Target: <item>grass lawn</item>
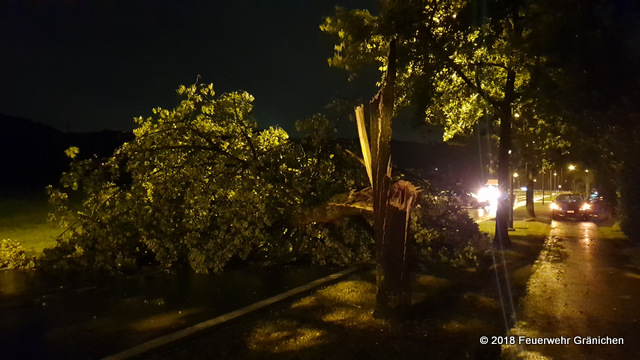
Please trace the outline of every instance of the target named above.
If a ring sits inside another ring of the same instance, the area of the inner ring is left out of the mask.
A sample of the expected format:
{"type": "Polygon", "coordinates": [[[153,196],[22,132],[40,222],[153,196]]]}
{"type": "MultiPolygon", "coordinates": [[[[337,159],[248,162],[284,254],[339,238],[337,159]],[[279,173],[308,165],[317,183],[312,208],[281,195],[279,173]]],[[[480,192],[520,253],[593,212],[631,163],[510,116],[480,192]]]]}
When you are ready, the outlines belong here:
{"type": "MultiPolygon", "coordinates": [[[[551,222],[549,208],[549,203],[545,201],[545,205],[536,202],[534,205],[535,218],[530,217],[525,207],[520,207],[514,210],[514,220],[513,229],[509,233],[511,238],[530,237],[544,237],[549,233],[551,222]]],[[[479,222],[480,230],[487,233],[492,237],[495,235],[495,220],[479,222]]]]}
{"type": "Polygon", "coordinates": [[[60,234],[62,230],[47,223],[46,219],[49,208],[44,190],[40,192],[32,192],[21,194],[15,194],[0,197],[0,239],[10,239],[19,242],[27,252],[37,255],[45,248],[55,245],[54,237],[60,234]]]}

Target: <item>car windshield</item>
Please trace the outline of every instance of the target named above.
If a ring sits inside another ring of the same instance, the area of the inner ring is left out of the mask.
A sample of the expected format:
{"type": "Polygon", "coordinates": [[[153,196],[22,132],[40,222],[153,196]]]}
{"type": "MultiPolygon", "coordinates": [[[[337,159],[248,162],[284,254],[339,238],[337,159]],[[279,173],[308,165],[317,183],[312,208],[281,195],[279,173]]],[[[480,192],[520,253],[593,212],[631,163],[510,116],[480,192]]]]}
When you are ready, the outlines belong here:
{"type": "Polygon", "coordinates": [[[583,200],[583,198],[579,195],[561,195],[557,197],[556,201],[559,202],[582,202],[583,200]]]}

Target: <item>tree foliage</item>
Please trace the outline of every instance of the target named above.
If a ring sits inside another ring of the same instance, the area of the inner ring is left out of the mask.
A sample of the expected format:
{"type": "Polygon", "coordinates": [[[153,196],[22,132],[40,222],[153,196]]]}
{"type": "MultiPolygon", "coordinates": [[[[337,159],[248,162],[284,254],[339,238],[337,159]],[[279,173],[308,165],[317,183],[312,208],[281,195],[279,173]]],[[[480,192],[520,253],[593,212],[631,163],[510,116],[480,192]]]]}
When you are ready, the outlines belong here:
{"type": "MultiPolygon", "coordinates": [[[[59,246],[48,253],[53,266],[71,263],[98,269],[115,270],[139,266],[146,263],[158,263],[166,267],[187,266],[199,272],[219,271],[234,258],[264,263],[293,261],[301,258],[340,263],[366,259],[369,253],[364,230],[342,224],[319,224],[312,221],[300,223],[294,215],[325,202],[333,196],[358,186],[365,178],[352,171],[358,163],[347,156],[340,146],[327,140],[327,135],[333,131],[327,120],[318,115],[298,125],[302,129],[313,130],[303,141],[292,141],[284,130],[277,128],[258,130],[251,115],[253,97],[245,92],[228,93],[217,96],[209,83],[178,88],[178,94],[184,99],[173,109],[154,108],[152,117],[136,119],[135,140],[120,146],[109,159],[76,160],[62,177],[61,190],[50,187],[51,200],[57,207],[52,219],[70,227],[59,240],[59,246]],[[83,192],[79,205],[69,200],[68,190],[83,192]]],[[[68,149],[67,154],[76,156],[77,151],[68,149]]]]}
{"type": "Polygon", "coordinates": [[[35,258],[27,253],[20,243],[17,242],[10,239],[2,239],[0,242],[0,269],[6,268],[25,269],[32,269],[35,265],[35,258]]]}

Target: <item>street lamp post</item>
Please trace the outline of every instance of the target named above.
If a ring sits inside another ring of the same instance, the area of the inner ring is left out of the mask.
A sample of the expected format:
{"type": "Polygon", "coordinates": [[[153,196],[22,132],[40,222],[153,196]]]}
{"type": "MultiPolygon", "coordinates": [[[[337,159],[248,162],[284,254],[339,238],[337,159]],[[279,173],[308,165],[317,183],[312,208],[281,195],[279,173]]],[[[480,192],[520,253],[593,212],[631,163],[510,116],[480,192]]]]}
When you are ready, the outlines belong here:
{"type": "Polygon", "coordinates": [[[510,199],[511,203],[510,210],[509,228],[513,228],[513,220],[514,222],[513,216],[513,212],[515,204],[514,189],[514,179],[518,177],[518,173],[514,172],[510,182],[510,199]]]}
{"type": "Polygon", "coordinates": [[[543,169],[542,172],[541,180],[542,198],[542,205],[546,204],[545,203],[545,189],[544,187],[545,185],[544,181],[545,177],[545,173],[543,169]]]}
{"type": "Polygon", "coordinates": [[[590,188],[591,182],[593,178],[591,173],[590,173],[588,169],[586,169],[584,170],[585,176],[584,174],[585,182],[585,197],[589,197],[590,193],[590,188]]]}

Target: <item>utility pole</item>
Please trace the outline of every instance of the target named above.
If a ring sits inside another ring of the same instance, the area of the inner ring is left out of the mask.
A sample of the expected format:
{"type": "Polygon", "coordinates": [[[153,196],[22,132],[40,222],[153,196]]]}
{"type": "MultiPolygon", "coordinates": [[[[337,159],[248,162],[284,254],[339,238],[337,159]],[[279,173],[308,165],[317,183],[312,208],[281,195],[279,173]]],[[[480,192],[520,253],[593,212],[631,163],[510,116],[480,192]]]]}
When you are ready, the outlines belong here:
{"type": "Polygon", "coordinates": [[[542,171],[541,181],[542,195],[542,205],[544,205],[545,201],[545,187],[544,189],[545,183],[544,185],[545,173],[543,169],[542,171]]]}

